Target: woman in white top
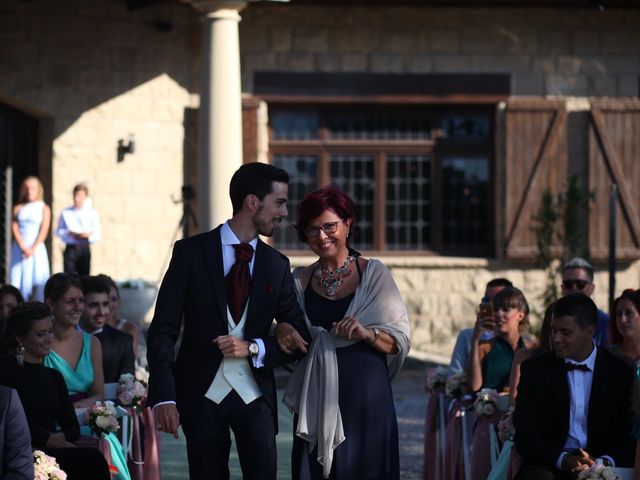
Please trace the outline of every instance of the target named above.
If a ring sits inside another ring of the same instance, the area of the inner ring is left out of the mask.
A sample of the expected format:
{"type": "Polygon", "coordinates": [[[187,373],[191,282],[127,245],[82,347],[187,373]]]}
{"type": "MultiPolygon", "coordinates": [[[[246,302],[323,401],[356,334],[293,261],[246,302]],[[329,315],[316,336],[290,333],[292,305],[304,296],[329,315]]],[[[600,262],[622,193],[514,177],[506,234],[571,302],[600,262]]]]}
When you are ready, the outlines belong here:
{"type": "Polygon", "coordinates": [[[10,283],[20,290],[25,300],[44,300],[44,286],[50,275],[49,261],[46,247],[44,243],[49,232],[51,219],[51,209],[43,200],[43,185],[36,176],[29,176],[22,182],[19,193],[18,202],[14,207],[13,212],[12,228],[13,240],[10,273],[10,283]]]}

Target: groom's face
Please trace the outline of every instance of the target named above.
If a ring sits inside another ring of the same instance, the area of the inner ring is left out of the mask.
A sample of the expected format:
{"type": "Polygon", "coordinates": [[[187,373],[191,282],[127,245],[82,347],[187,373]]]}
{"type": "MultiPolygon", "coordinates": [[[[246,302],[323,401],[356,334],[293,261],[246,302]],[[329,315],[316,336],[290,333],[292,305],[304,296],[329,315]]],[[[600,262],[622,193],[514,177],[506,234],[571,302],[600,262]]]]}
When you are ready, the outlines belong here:
{"type": "Polygon", "coordinates": [[[272,192],[266,195],[262,200],[253,218],[253,222],[258,234],[269,237],[273,235],[275,230],[281,221],[287,217],[288,213],[287,206],[288,184],[280,182],[273,182],[273,187],[272,192]]]}

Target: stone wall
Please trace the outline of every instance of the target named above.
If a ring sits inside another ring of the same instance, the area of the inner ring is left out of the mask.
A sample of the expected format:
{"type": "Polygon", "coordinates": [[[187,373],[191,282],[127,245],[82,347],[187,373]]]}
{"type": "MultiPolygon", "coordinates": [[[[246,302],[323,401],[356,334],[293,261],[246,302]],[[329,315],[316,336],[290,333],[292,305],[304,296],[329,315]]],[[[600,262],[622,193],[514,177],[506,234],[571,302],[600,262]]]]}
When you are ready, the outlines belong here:
{"type": "MultiPolygon", "coordinates": [[[[182,207],[172,199],[180,199],[183,167],[184,109],[198,104],[191,94],[199,84],[197,63],[200,31],[198,15],[186,6],[168,4],[134,11],[127,10],[125,3],[117,0],[82,1],[50,0],[39,2],[7,0],[0,6],[0,100],[52,122],[51,138],[41,140],[52,144],[52,155],[41,169],[51,168],[52,178],[46,185],[51,193],[54,229],[61,210],[72,203],[72,187],[81,181],[88,184],[93,203],[101,216],[104,238],[93,247],[92,273],[105,272],[117,279],[138,278],[156,281],[162,273],[163,263],[168,257],[172,237],[182,215],[182,207]],[[127,142],[131,134],[135,140],[135,154],[127,155],[122,163],[116,163],[116,149],[119,138],[127,142]],[[171,31],[163,31],[159,22],[170,22],[171,31]]],[[[54,238],[51,256],[54,271],[61,271],[63,243],[54,238]]]]}
{"type": "Polygon", "coordinates": [[[241,40],[244,91],[252,91],[254,71],[269,70],[304,72],[448,73],[510,73],[512,77],[512,93],[516,95],[609,96],[635,96],[639,95],[640,51],[640,10],[545,9],[523,8],[483,9],[461,8],[395,8],[387,7],[347,8],[340,7],[273,6],[254,4],[242,13],[241,40]]]}

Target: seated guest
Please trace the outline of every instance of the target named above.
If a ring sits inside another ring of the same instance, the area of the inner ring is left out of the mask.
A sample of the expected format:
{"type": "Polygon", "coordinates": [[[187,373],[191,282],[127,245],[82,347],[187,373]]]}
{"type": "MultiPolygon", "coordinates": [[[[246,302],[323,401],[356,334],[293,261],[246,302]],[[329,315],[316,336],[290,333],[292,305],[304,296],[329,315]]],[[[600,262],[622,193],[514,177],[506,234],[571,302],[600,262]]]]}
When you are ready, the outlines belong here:
{"type": "Polygon", "coordinates": [[[553,307],[553,303],[545,309],[544,318],[541,327],[539,345],[519,350],[515,353],[511,368],[509,383],[509,390],[510,396],[509,400],[510,406],[515,406],[515,402],[517,395],[517,386],[519,382],[521,364],[526,360],[533,357],[551,351],[550,337],[551,333],[551,322],[553,307]]]}
{"type": "Polygon", "coordinates": [[[479,318],[476,322],[472,338],[472,345],[467,370],[467,383],[470,390],[474,392],[484,388],[494,389],[499,392],[508,389],[510,371],[515,351],[524,348],[525,344],[520,334],[521,329],[526,325],[529,308],[526,298],[520,290],[514,287],[506,287],[497,294],[493,300],[494,320],[490,322],[483,318],[479,318]],[[490,341],[481,343],[481,336],[483,332],[493,330],[494,336],[490,341]]]}
{"type": "MultiPolygon", "coordinates": [[[[562,279],[561,288],[563,296],[575,292],[579,292],[591,297],[595,291],[594,276],[594,271],[592,265],[583,258],[577,257],[570,260],[563,265],[562,272],[562,279]]],[[[597,328],[594,333],[594,339],[598,346],[607,346],[609,343],[608,335],[609,331],[610,317],[608,313],[598,310],[597,328]]]]}
{"type": "Polygon", "coordinates": [[[74,408],[68,396],[68,392],[62,375],[57,371],[42,365],[43,358],[50,352],[53,338],[51,311],[47,305],[37,302],[27,302],[14,308],[8,320],[7,329],[7,339],[14,352],[13,357],[4,360],[0,366],[0,379],[3,384],[16,389],[25,410],[33,448],[42,450],[56,458],[62,470],[66,472],[69,480],[94,479],[110,479],[108,466],[103,456],[96,448],[77,448],[73,442],[79,439],[80,431],[74,408]]]}
{"type": "MultiPolygon", "coordinates": [[[[450,362],[450,374],[466,371],[469,355],[471,347],[474,328],[465,328],[459,332],[456,341],[452,354],[450,362]]],[[[513,286],[511,282],[505,278],[496,278],[489,281],[486,285],[483,300],[492,301],[496,294],[504,288],[513,286]]],[[[480,319],[480,310],[477,311],[476,322],[480,319]]]]}
{"type": "Polygon", "coordinates": [[[625,290],[622,295],[615,300],[612,307],[612,313],[616,321],[610,322],[610,351],[634,363],[640,360],[640,290],[625,290]]]}
{"type": "MultiPolygon", "coordinates": [[[[45,296],[47,303],[52,309],[54,318],[53,327],[54,336],[51,351],[44,357],[44,365],[56,369],[62,374],[71,398],[76,408],[92,406],[95,402],[104,400],[104,380],[102,362],[102,348],[99,340],[77,329],[80,318],[84,311],[84,298],[79,279],[74,275],[59,273],[53,275],[45,284],[45,296]]],[[[113,465],[119,470],[115,480],[130,480],[130,476],[120,442],[114,434],[110,433],[103,437],[109,444],[113,465]]],[[[88,427],[83,427],[88,435],[88,427]]]]}
{"type": "Polygon", "coordinates": [[[111,383],[118,382],[121,374],[126,373],[133,374],[135,370],[132,341],[132,336],[109,325],[107,321],[110,314],[109,283],[103,278],[95,276],[84,276],[81,280],[85,302],[84,311],[80,319],[80,326],[84,331],[93,335],[99,339],[102,347],[102,363],[105,383],[111,383]]]}
{"type": "Polygon", "coordinates": [[[0,385],[0,444],[4,445],[0,450],[0,478],[8,480],[32,480],[34,476],[34,465],[29,432],[24,411],[16,390],[0,385]]]}
{"type": "Polygon", "coordinates": [[[119,315],[120,297],[118,286],[112,278],[101,273],[98,277],[106,282],[109,286],[110,313],[107,319],[107,323],[112,327],[129,334],[133,337],[133,349],[135,358],[139,360],[139,354],[138,350],[140,338],[140,330],[137,324],[133,322],[120,317],[119,315]]]}
{"type": "Polygon", "coordinates": [[[4,284],[0,289],[0,337],[4,337],[4,330],[6,323],[6,321],[12,309],[18,304],[24,302],[23,297],[19,289],[9,284],[4,284]]]}
{"type": "Polygon", "coordinates": [[[551,340],[553,351],[531,358],[522,364],[514,417],[516,447],[525,462],[517,479],[537,479],[569,478],[599,460],[606,465],[629,467],[633,465],[634,445],[630,432],[630,401],[635,374],[627,363],[604,349],[596,346],[593,335],[597,327],[597,307],[589,297],[579,292],[563,296],[555,303],[551,323],[551,340]]]}

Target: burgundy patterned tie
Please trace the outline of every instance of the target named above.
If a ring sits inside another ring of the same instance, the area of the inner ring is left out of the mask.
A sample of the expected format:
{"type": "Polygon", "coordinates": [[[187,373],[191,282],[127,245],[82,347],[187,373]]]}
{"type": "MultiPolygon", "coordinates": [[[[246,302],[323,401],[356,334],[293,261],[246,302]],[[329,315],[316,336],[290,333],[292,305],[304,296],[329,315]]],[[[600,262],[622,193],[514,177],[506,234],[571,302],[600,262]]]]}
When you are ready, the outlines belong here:
{"type": "Polygon", "coordinates": [[[228,307],[236,324],[240,322],[246,303],[250,293],[251,283],[251,277],[249,265],[253,255],[253,247],[247,243],[242,243],[233,245],[235,251],[236,261],[225,278],[225,283],[228,307]]]}

